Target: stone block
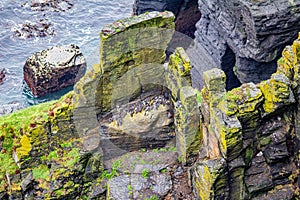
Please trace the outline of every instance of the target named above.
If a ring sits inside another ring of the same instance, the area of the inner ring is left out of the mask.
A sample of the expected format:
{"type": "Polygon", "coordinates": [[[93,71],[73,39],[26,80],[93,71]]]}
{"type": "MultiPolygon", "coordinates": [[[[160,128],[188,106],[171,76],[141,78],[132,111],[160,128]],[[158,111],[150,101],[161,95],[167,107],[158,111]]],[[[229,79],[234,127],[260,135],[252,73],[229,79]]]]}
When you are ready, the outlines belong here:
{"type": "Polygon", "coordinates": [[[41,96],[45,94],[60,90],[65,87],[72,85],[84,75],[86,68],[86,62],[78,46],[71,44],[72,45],[59,46],[55,46],[49,49],[38,52],[35,53],[28,58],[24,66],[24,78],[27,84],[35,96],[41,96]]]}

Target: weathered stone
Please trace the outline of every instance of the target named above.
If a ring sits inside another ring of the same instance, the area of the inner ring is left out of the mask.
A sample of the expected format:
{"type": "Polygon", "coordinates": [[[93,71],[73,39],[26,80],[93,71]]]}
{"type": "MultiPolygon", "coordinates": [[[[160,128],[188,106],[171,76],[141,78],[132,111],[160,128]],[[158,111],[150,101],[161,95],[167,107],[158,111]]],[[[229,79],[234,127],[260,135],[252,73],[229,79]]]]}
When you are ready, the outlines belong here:
{"type": "MultiPolygon", "coordinates": [[[[85,77],[86,80],[81,87],[86,87],[83,85],[92,84],[88,82],[97,82],[94,89],[88,94],[81,94],[85,96],[95,95],[97,114],[101,112],[108,112],[113,106],[112,98],[114,98],[112,92],[114,89],[114,85],[118,83],[123,76],[129,73],[128,79],[125,81],[121,81],[121,83],[138,83],[139,81],[138,76],[130,71],[139,67],[147,67],[147,64],[155,64],[163,70],[163,65],[157,65],[163,63],[166,57],[165,52],[168,43],[171,39],[174,31],[174,15],[169,12],[151,12],[118,21],[112,24],[104,26],[100,35],[101,39],[100,56],[101,62],[99,66],[94,66],[92,76],[101,76],[101,80],[90,80],[90,77],[85,77]]],[[[143,92],[142,89],[147,86],[142,86],[134,86],[136,89],[134,93],[128,93],[126,99],[134,99],[143,92]]]]}
{"type": "Polygon", "coordinates": [[[171,178],[168,174],[155,174],[151,175],[150,173],[147,177],[143,176],[140,174],[132,174],[130,175],[123,175],[116,177],[112,179],[108,182],[108,190],[107,199],[133,199],[137,199],[142,198],[140,199],[152,198],[156,197],[157,198],[161,198],[167,195],[171,188],[172,183],[171,178]]]}
{"type": "MultiPolygon", "coordinates": [[[[216,197],[215,193],[218,191],[213,190],[213,189],[215,185],[218,181],[217,180],[224,171],[224,160],[222,159],[217,159],[213,160],[210,160],[204,161],[200,163],[196,163],[191,170],[192,178],[192,183],[193,189],[196,195],[197,195],[199,199],[211,199],[216,198],[216,197]]],[[[223,186],[222,188],[221,186],[220,190],[224,190],[223,186]]]]}
{"type": "Polygon", "coordinates": [[[34,54],[28,58],[24,66],[24,78],[27,84],[35,96],[41,96],[47,93],[53,92],[65,87],[72,85],[84,75],[86,68],[86,62],[81,52],[77,46],[73,44],[69,45],[63,46],[56,46],[51,48],[34,54]]]}
{"type": "Polygon", "coordinates": [[[173,138],[170,134],[171,130],[169,127],[173,122],[173,118],[170,118],[171,114],[170,113],[171,111],[169,106],[159,105],[156,109],[148,110],[149,111],[143,110],[132,115],[132,117],[128,112],[123,118],[114,120],[110,124],[101,123],[101,127],[105,129],[104,130],[100,137],[101,139],[101,147],[104,152],[105,159],[109,159],[116,156],[122,155],[124,152],[137,150],[143,148],[149,148],[161,147],[165,146],[167,142],[173,138]]]}
{"type": "Polygon", "coordinates": [[[107,195],[107,199],[116,200],[126,200],[130,199],[131,195],[130,191],[128,187],[130,184],[131,186],[130,177],[129,175],[123,175],[114,178],[109,181],[108,182],[107,189],[108,187],[107,195]]]}
{"type": "Polygon", "coordinates": [[[247,187],[250,194],[254,194],[260,191],[270,190],[273,186],[272,178],[271,175],[270,170],[267,165],[263,156],[263,152],[259,152],[253,159],[252,161],[252,165],[245,173],[245,182],[247,187]]]}
{"type": "Polygon", "coordinates": [[[32,185],[33,187],[33,176],[32,172],[30,173],[26,176],[26,177],[21,183],[21,187],[24,192],[28,190],[32,185]]]}
{"type": "Polygon", "coordinates": [[[292,185],[285,185],[283,186],[279,185],[272,190],[268,192],[263,194],[259,194],[258,196],[251,198],[254,200],[289,200],[295,199],[294,188],[294,186],[292,185]]]}
{"type": "MultiPolygon", "coordinates": [[[[196,38],[196,44],[195,59],[191,59],[197,71],[201,74],[205,71],[215,67],[223,69],[230,80],[236,79],[235,73],[242,83],[251,82],[257,83],[270,77],[276,70],[276,62],[284,47],[296,38],[300,27],[299,18],[299,2],[292,3],[282,0],[273,1],[269,0],[261,1],[248,1],[242,0],[226,2],[221,1],[199,0],[199,8],[202,16],[196,26],[197,30],[195,34],[196,38]],[[229,64],[228,60],[233,60],[229,64]],[[202,57],[202,59],[197,58],[202,57]]],[[[202,76],[196,81],[200,88],[204,85],[202,76]]],[[[238,82],[233,82],[231,86],[227,89],[238,86],[238,82]]]]}
{"type": "Polygon", "coordinates": [[[191,67],[189,58],[183,48],[177,48],[174,53],[170,56],[169,60],[168,69],[166,75],[166,82],[167,86],[171,92],[174,99],[176,100],[178,99],[180,94],[179,93],[180,89],[185,86],[191,86],[191,76],[190,71],[191,67]]]}
{"type": "Polygon", "coordinates": [[[288,105],[295,102],[295,99],[290,85],[291,85],[289,80],[285,75],[276,73],[272,75],[271,79],[265,81],[260,84],[260,88],[263,93],[265,100],[263,106],[265,112],[268,113],[274,112],[277,109],[285,105],[288,105]]]}

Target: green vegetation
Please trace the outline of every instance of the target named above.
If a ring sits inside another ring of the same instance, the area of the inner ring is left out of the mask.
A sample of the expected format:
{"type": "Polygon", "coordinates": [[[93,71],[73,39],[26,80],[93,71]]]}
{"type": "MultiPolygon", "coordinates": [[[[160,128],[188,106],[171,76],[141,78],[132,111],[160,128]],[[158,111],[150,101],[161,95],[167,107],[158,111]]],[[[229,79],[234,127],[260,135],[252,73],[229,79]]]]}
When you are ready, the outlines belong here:
{"type": "Polygon", "coordinates": [[[116,160],[112,165],[112,168],[110,173],[108,170],[104,170],[101,175],[102,180],[103,179],[105,179],[109,180],[118,175],[118,169],[122,166],[122,162],[120,160],[116,160]]]}
{"type": "Polygon", "coordinates": [[[34,179],[38,180],[40,179],[48,181],[50,180],[50,175],[49,168],[45,165],[42,165],[38,166],[39,167],[33,169],[32,171],[34,179]]]}
{"type": "Polygon", "coordinates": [[[144,200],[159,200],[159,197],[155,196],[157,195],[153,195],[149,198],[145,198],[144,200]]]}
{"type": "Polygon", "coordinates": [[[146,168],[142,170],[142,174],[143,178],[147,179],[148,178],[150,173],[149,169],[146,168]]]}

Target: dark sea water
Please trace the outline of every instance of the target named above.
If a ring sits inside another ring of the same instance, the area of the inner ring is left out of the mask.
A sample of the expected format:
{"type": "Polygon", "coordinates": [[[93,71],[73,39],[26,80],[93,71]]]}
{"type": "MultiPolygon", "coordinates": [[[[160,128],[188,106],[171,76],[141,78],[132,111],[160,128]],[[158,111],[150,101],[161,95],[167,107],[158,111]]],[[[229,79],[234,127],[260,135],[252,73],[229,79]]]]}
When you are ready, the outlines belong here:
{"type": "Polygon", "coordinates": [[[38,99],[33,97],[23,82],[23,67],[26,60],[29,56],[35,52],[43,50],[56,45],[61,45],[73,43],[79,46],[83,53],[89,69],[93,63],[99,63],[99,43],[100,45],[99,33],[103,25],[131,15],[132,11],[132,6],[133,0],[71,0],[73,7],[65,12],[56,12],[50,9],[43,11],[38,11],[32,10],[30,6],[22,6],[24,3],[32,1],[15,0],[0,0],[0,67],[6,69],[6,77],[4,82],[0,87],[0,105],[15,103],[25,106],[36,104],[52,99],[58,98],[69,89],[52,94],[38,99]],[[38,37],[27,39],[20,38],[15,35],[14,30],[22,24],[29,22],[38,22],[40,19],[52,24],[50,28],[54,30],[55,35],[44,37],[38,37]]]}

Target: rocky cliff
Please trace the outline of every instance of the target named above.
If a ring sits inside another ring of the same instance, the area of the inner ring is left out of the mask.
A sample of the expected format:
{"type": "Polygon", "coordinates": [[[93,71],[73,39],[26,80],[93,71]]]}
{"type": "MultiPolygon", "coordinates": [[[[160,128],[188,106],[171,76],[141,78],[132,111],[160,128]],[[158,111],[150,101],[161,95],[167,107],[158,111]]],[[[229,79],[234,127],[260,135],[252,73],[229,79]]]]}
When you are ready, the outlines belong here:
{"type": "Polygon", "coordinates": [[[246,83],[230,91],[225,91],[225,73],[218,69],[213,69],[204,73],[205,86],[202,91],[203,99],[201,108],[203,116],[203,142],[200,152],[201,161],[196,163],[191,170],[195,191],[201,199],[293,199],[299,198],[298,190],[299,164],[299,151],[298,108],[299,95],[298,91],[299,85],[299,64],[300,36],[291,46],[287,46],[284,50],[282,56],[278,61],[277,72],[272,74],[271,78],[257,84],[251,83],[246,83]]]}
{"type": "MultiPolygon", "coordinates": [[[[96,64],[76,85],[74,91],[66,95],[59,100],[35,106],[0,117],[0,199],[7,199],[176,199],[295,199],[299,199],[299,95],[300,37],[290,46],[285,47],[281,57],[276,63],[276,71],[265,80],[257,83],[249,82],[228,91],[228,71],[218,65],[206,65],[210,69],[203,74],[204,88],[200,91],[192,87],[197,76],[196,70],[200,68],[183,48],[177,48],[170,56],[168,63],[164,63],[166,57],[165,52],[174,31],[174,15],[169,12],[152,12],[115,22],[104,27],[101,32],[100,64],[96,64]]],[[[259,59],[271,59],[256,62],[275,62],[277,53],[266,50],[267,58],[259,58],[256,53],[261,48],[259,45],[249,49],[249,54],[232,50],[226,57],[227,67],[232,54],[259,59]]],[[[203,64],[207,64],[204,59],[219,60],[209,56],[204,47],[196,46],[196,55],[201,55],[203,64]]],[[[251,16],[261,10],[254,9],[256,5],[269,6],[273,3],[247,1],[244,6],[253,8],[251,16]]],[[[204,2],[200,6],[213,6],[215,2],[204,2]]],[[[298,8],[296,3],[287,9],[298,8]]],[[[281,45],[273,47],[279,51],[281,45]]],[[[224,2],[224,8],[231,2],[224,2]]],[[[291,28],[291,38],[295,30],[291,28]]],[[[280,34],[270,38],[278,38],[280,34]]],[[[222,53],[226,54],[226,47],[222,53]]]]}
{"type": "Polygon", "coordinates": [[[199,72],[199,76],[195,80],[195,85],[200,88],[204,87],[204,82],[201,74],[213,66],[218,68],[224,70],[228,77],[227,84],[227,88],[230,89],[238,86],[242,83],[252,82],[256,83],[269,78],[276,70],[276,62],[285,46],[291,44],[296,37],[300,28],[300,11],[300,2],[279,0],[275,1],[270,0],[256,1],[245,0],[229,1],[221,1],[199,0],[199,7],[201,14],[201,18],[197,24],[196,39],[196,58],[194,59],[195,75],[199,72]]]}

